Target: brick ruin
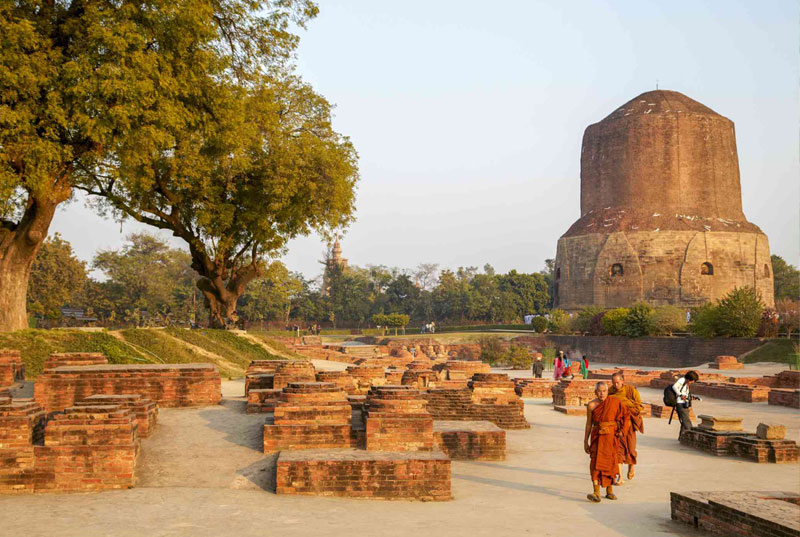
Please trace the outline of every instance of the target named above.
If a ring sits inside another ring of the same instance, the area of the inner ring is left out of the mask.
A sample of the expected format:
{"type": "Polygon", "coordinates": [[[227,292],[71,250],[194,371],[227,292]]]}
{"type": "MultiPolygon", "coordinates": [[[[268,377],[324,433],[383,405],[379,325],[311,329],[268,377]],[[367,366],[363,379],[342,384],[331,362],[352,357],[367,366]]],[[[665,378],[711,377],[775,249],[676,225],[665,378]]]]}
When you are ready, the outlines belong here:
{"type": "MultiPolygon", "coordinates": [[[[48,419],[44,410],[33,400],[6,400],[0,400],[0,458],[3,462],[0,472],[0,493],[71,492],[129,488],[135,485],[135,463],[139,448],[139,420],[134,409],[115,404],[99,404],[95,401],[86,401],[77,406],[53,413],[48,419]]],[[[147,421],[146,427],[149,431],[154,423],[147,421]]]]}
{"type": "Polygon", "coordinates": [[[788,492],[764,491],[750,491],[746,492],[670,492],[671,519],[691,526],[707,534],[728,537],[787,537],[800,535],[800,495],[788,492]]]}
{"type": "MultiPolygon", "coordinates": [[[[700,380],[692,385],[692,394],[742,402],[767,402],[774,405],[788,406],[792,408],[800,408],[800,371],[788,370],[775,375],[759,377],[729,377],[722,374],[710,373],[699,373],[700,380]]],[[[662,389],[673,383],[688,370],[669,370],[661,373],[658,378],[651,380],[650,387],[662,389]]]]}
{"type": "Polygon", "coordinates": [[[7,349],[0,349],[0,389],[12,386],[20,382],[24,381],[24,374],[25,370],[20,351],[7,349]]]}
{"type": "Polygon", "coordinates": [[[679,443],[718,456],[730,455],[761,463],[797,463],[800,450],[795,441],[785,440],[785,426],[760,423],[755,434],[743,432],[742,419],[735,417],[700,415],[701,424],[690,431],[682,432],[679,443]]]}
{"type": "MultiPolygon", "coordinates": [[[[127,488],[135,485],[135,466],[140,440],[153,434],[158,418],[158,406],[192,406],[218,403],[221,397],[220,378],[215,366],[208,364],[144,365],[110,365],[101,353],[56,353],[45,359],[44,370],[34,384],[35,399],[12,399],[9,392],[0,397],[0,493],[75,492],[127,488]]],[[[18,375],[22,370],[18,351],[2,351],[2,364],[11,363],[18,375]]]]}
{"type": "Polygon", "coordinates": [[[73,406],[75,402],[93,395],[111,395],[138,394],[157,403],[161,407],[195,406],[219,404],[221,397],[221,380],[216,366],[209,364],[163,364],[127,365],[97,365],[56,367],[39,375],[34,385],[34,399],[48,412],[58,411],[73,406]]]}

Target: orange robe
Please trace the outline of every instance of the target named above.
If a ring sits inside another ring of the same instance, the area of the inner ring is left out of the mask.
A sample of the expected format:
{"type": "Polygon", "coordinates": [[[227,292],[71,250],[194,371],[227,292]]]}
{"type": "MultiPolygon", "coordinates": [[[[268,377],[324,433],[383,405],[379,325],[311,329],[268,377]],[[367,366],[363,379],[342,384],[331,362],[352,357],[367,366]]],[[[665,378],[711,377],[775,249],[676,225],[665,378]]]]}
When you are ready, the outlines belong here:
{"type": "Polygon", "coordinates": [[[621,432],[620,457],[622,463],[633,465],[637,464],[637,439],[636,435],[637,431],[643,433],[643,421],[641,413],[643,407],[639,393],[635,387],[627,385],[623,385],[622,389],[618,391],[612,386],[609,391],[609,397],[617,398],[621,401],[628,411],[630,417],[626,420],[621,432]]]}
{"type": "Polygon", "coordinates": [[[624,422],[628,420],[628,414],[625,407],[618,398],[608,397],[592,411],[592,426],[590,434],[590,472],[592,480],[598,482],[603,488],[612,485],[618,472],[620,444],[620,435],[624,422]]]}

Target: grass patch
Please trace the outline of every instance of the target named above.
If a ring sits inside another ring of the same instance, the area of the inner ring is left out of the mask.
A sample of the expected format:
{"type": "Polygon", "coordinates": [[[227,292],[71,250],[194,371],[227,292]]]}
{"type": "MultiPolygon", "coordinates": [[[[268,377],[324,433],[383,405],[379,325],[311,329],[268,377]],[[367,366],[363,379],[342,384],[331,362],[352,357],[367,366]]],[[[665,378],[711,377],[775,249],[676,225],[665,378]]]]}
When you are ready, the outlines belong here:
{"type": "MultiPolygon", "coordinates": [[[[267,332],[248,332],[248,334],[262,341],[270,347],[283,354],[292,358],[305,360],[308,358],[290,349],[280,341],[270,338],[267,332]]],[[[283,359],[279,356],[275,356],[276,359],[283,359]]]]}
{"type": "Polygon", "coordinates": [[[144,363],[150,363],[154,361],[125,343],[103,331],[92,332],[72,330],[49,330],[29,329],[8,333],[0,333],[0,348],[6,348],[20,350],[26,369],[26,375],[27,379],[33,379],[42,372],[45,359],[52,353],[65,352],[102,352],[111,364],[144,363]]]}
{"type": "Polygon", "coordinates": [[[795,364],[797,360],[797,350],[793,344],[793,340],[786,338],[777,338],[769,340],[764,344],[743,356],[744,363],[767,362],[775,362],[780,363],[795,364]]]}
{"type": "Polygon", "coordinates": [[[229,331],[208,329],[194,330],[175,328],[168,329],[169,334],[192,344],[219,355],[245,368],[249,365],[252,360],[262,360],[281,359],[280,357],[272,354],[262,347],[247,340],[229,331]]]}
{"type": "Polygon", "coordinates": [[[225,364],[221,364],[208,356],[196,350],[182,344],[174,337],[165,330],[151,329],[125,329],[120,332],[126,341],[143,349],[157,357],[154,361],[165,363],[212,363],[217,365],[221,376],[230,378],[241,376],[242,370],[234,369],[225,364]]]}

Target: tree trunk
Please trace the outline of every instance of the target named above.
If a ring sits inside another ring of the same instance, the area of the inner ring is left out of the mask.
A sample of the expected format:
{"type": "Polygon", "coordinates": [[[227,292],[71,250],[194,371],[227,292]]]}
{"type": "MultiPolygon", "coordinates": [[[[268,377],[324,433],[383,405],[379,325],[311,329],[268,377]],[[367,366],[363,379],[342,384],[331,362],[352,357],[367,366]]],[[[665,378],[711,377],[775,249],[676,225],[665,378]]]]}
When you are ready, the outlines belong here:
{"type": "Polygon", "coordinates": [[[29,278],[32,265],[39,248],[47,235],[58,202],[32,200],[18,223],[13,227],[0,225],[0,332],[19,330],[28,328],[26,301],[29,278]]]}
{"type": "Polygon", "coordinates": [[[197,284],[198,289],[203,293],[205,305],[209,311],[209,328],[223,329],[238,322],[239,318],[236,309],[237,304],[240,294],[231,293],[226,289],[217,289],[211,281],[202,277],[197,284]]]}

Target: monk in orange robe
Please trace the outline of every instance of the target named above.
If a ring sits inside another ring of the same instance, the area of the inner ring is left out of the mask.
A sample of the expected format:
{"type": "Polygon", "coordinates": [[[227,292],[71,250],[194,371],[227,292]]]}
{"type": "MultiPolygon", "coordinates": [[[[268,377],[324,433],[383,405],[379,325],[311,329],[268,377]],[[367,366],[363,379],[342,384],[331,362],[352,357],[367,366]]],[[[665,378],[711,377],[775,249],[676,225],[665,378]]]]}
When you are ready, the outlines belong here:
{"type": "Polygon", "coordinates": [[[613,491],[614,480],[618,473],[619,463],[620,437],[623,425],[628,418],[627,410],[618,398],[608,397],[608,385],[604,382],[598,382],[595,389],[596,399],[587,404],[587,420],[585,430],[584,449],[590,456],[590,473],[593,485],[593,493],[586,496],[590,501],[600,502],[600,487],[605,487],[607,499],[613,500],[617,498],[613,491]]]}
{"type": "Polygon", "coordinates": [[[610,397],[619,398],[628,411],[629,418],[625,423],[621,432],[619,478],[616,484],[621,485],[625,483],[621,478],[623,464],[628,464],[627,479],[631,480],[634,476],[634,467],[637,462],[637,431],[644,434],[642,412],[643,407],[640,395],[636,388],[624,383],[624,375],[620,370],[612,374],[612,385],[608,392],[610,397]]]}

